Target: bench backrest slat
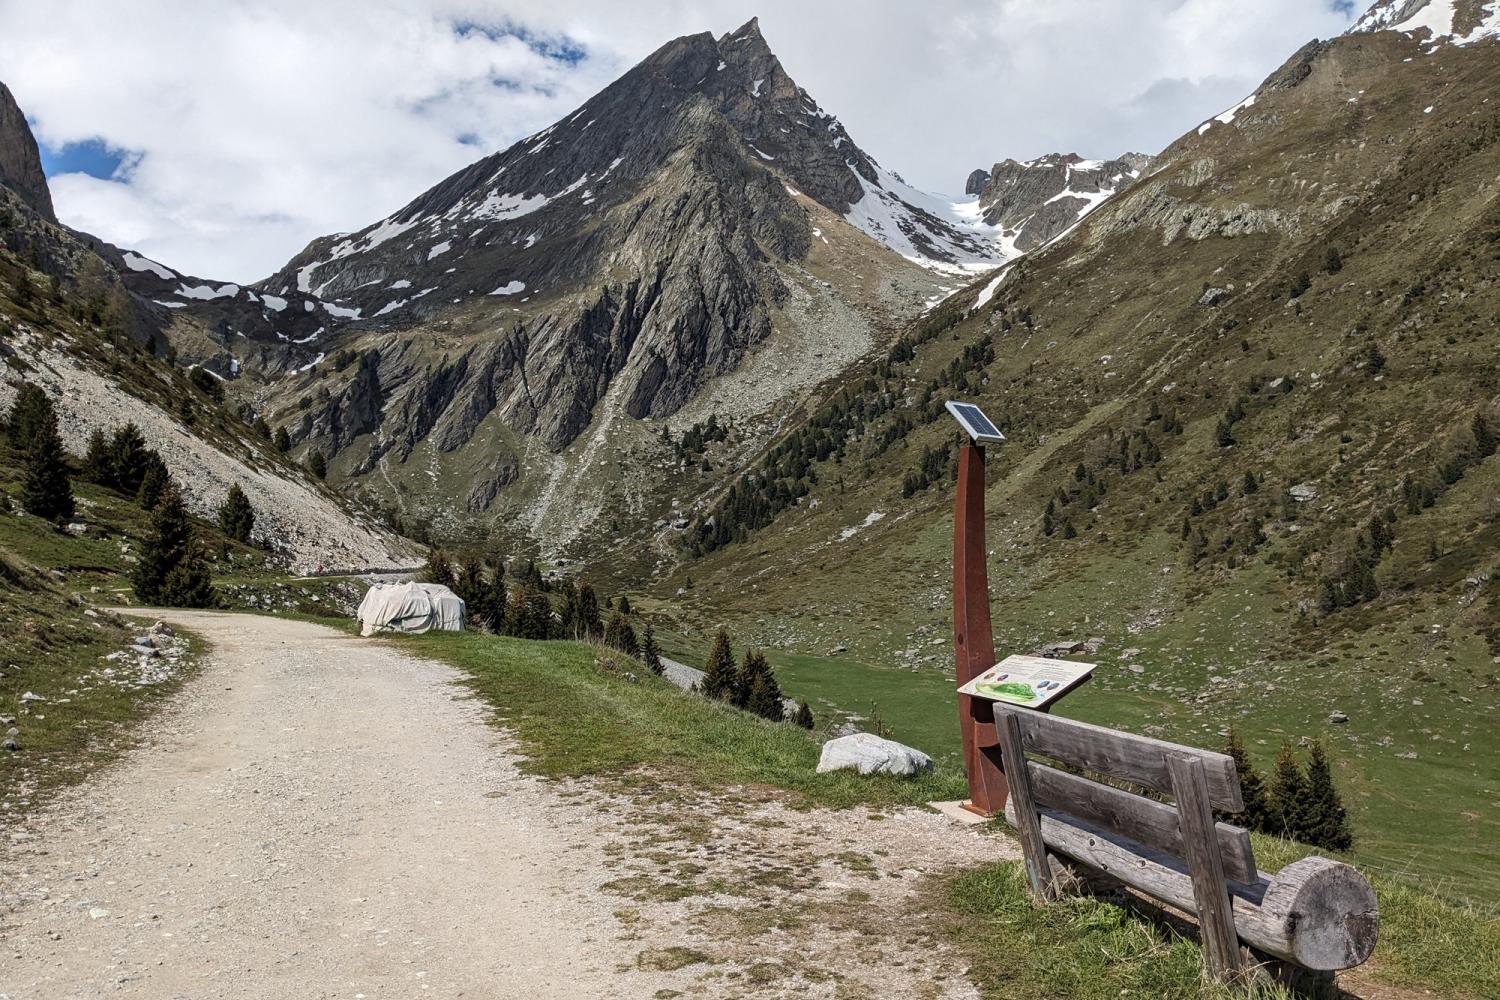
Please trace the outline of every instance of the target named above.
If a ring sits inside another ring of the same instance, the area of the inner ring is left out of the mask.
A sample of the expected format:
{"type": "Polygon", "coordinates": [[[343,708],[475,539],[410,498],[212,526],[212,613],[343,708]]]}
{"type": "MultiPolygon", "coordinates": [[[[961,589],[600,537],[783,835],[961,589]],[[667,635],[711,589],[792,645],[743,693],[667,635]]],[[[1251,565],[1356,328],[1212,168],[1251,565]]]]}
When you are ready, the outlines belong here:
{"type": "MultiPolygon", "coordinates": [[[[1031,793],[1037,805],[1115,832],[1141,844],[1181,857],[1185,854],[1178,810],[1175,806],[1081,777],[1035,761],[1028,761],[1031,793]]],[[[1253,883],[1259,878],[1248,832],[1242,828],[1219,822],[1213,827],[1225,874],[1240,883],[1253,883]]]]}
{"type": "Polygon", "coordinates": [[[1022,741],[1026,751],[1171,795],[1173,787],[1167,761],[1171,755],[1185,755],[1202,759],[1212,808],[1226,812],[1240,812],[1244,807],[1240,788],[1232,757],[1222,754],[1110,729],[995,702],[993,711],[1015,714],[1020,722],[1022,741]]]}

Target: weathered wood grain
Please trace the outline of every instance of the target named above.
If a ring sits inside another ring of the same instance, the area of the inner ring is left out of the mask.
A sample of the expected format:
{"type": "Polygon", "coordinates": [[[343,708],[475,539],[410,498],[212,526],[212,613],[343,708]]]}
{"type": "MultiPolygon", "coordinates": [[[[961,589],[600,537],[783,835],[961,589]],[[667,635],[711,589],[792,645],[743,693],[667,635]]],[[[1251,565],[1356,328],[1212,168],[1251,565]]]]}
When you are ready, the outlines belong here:
{"type": "Polygon", "coordinates": [[[1173,791],[1166,758],[1173,753],[1195,756],[1203,762],[1210,807],[1227,812],[1240,812],[1244,806],[1233,760],[1226,755],[1123,732],[996,702],[993,707],[997,718],[1003,713],[1016,716],[1020,724],[1023,746],[1028,751],[1169,794],[1173,791]]]}
{"type": "MultiPolygon", "coordinates": [[[[1353,867],[1327,858],[1311,857],[1295,862],[1273,876],[1263,873],[1252,883],[1226,882],[1238,939],[1263,953],[1319,972],[1355,967],[1370,958],[1379,936],[1379,913],[1375,895],[1367,880],[1353,867]]],[[[1183,859],[1114,834],[1099,827],[1044,807],[1039,810],[1043,839],[1049,850],[1101,875],[1115,879],[1163,903],[1192,914],[1197,913],[1192,881],[1183,859]]],[[[1007,818],[1014,824],[1011,806],[1006,807],[1007,818]]]]}
{"type": "Polygon", "coordinates": [[[997,718],[996,723],[1003,763],[1009,786],[1009,802],[1013,803],[1029,883],[1034,894],[1043,901],[1055,898],[1046,847],[1043,840],[1025,756],[1022,748],[1019,722],[1013,713],[1004,713],[997,718]]]}
{"type": "Polygon", "coordinates": [[[1212,813],[1203,761],[1197,756],[1170,754],[1167,759],[1181,830],[1182,853],[1188,865],[1205,957],[1205,967],[1210,976],[1224,980],[1234,979],[1241,967],[1237,935],[1212,813]]]}
{"type": "MultiPolygon", "coordinates": [[[[1033,797],[1037,805],[1051,808],[1089,822],[1118,832],[1128,838],[1169,853],[1183,855],[1183,843],[1177,809],[1169,804],[1150,799],[1030,760],[1027,769],[1033,797]]],[[[1249,834],[1243,828],[1217,822],[1214,831],[1226,876],[1240,881],[1253,882],[1258,876],[1249,834]]]]}

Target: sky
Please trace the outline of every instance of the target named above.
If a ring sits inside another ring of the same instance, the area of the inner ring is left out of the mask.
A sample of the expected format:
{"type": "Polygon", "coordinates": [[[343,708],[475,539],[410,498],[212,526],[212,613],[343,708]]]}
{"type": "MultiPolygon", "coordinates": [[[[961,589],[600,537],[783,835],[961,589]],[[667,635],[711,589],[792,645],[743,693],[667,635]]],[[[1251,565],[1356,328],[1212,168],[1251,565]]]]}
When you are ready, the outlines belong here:
{"type": "Polygon", "coordinates": [[[1306,41],[1342,32],[1359,12],[1349,0],[701,0],[650,3],[613,0],[151,0],[0,0],[0,75],[34,124],[59,217],[66,223],[200,277],[248,282],[270,275],[318,235],[363,229],[469,163],[554,122],[670,38],[703,30],[722,36],[758,14],[763,34],[785,68],[876,160],[927,191],[961,192],[966,174],[999,160],[1068,151],[1102,159],[1126,151],[1157,152],[1194,125],[1238,102],[1306,41]]]}

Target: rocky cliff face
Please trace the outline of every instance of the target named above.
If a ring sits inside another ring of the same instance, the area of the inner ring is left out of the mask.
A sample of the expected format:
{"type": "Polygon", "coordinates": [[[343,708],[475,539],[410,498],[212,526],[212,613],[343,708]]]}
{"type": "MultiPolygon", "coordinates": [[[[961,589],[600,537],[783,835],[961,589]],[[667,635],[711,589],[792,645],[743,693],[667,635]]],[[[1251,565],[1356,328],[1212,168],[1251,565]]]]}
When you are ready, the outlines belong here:
{"type": "Polygon", "coordinates": [[[590,518],[614,503],[651,507],[666,475],[641,476],[630,499],[558,505],[560,495],[604,490],[594,469],[629,440],[717,412],[743,418],[747,440],[774,430],[809,387],[830,379],[959,282],[952,278],[1005,260],[1000,231],[943,200],[914,190],[859,149],[839,122],[791,79],[752,22],[720,38],[704,33],[673,40],[553,126],[452,175],[387,218],[352,234],[320,238],[265,282],[215,301],[277,301],[331,323],[309,346],[342,362],[274,358],[272,367],[244,364],[257,407],[304,446],[331,454],[336,480],[430,519],[504,510],[533,521],[532,534],[572,532],[551,523],[561,512],[590,518]]]}
{"type": "Polygon", "coordinates": [[[37,144],[23,113],[6,86],[0,82],[0,184],[12,189],[33,209],[47,221],[56,225],[57,221],[42,167],[37,144]]]}
{"type": "Polygon", "coordinates": [[[1032,250],[1072,227],[1112,195],[1128,187],[1151,168],[1152,156],[1129,153],[1108,161],[1086,160],[1076,154],[1054,154],[1023,162],[1008,159],[995,164],[987,174],[971,174],[966,188],[979,196],[984,220],[1003,229],[1020,251],[1032,250]]]}

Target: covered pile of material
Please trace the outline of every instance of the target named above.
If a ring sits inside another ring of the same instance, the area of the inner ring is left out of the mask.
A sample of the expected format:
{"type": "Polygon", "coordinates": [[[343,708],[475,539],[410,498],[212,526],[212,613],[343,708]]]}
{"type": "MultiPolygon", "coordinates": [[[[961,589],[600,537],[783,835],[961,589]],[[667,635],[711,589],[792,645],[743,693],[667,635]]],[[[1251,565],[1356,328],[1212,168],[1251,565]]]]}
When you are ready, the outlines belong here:
{"type": "Polygon", "coordinates": [[[376,584],[369,589],[356,614],[362,626],[361,634],[367,636],[382,630],[419,634],[434,629],[459,631],[466,626],[466,603],[444,585],[413,582],[395,584],[376,584]]]}

